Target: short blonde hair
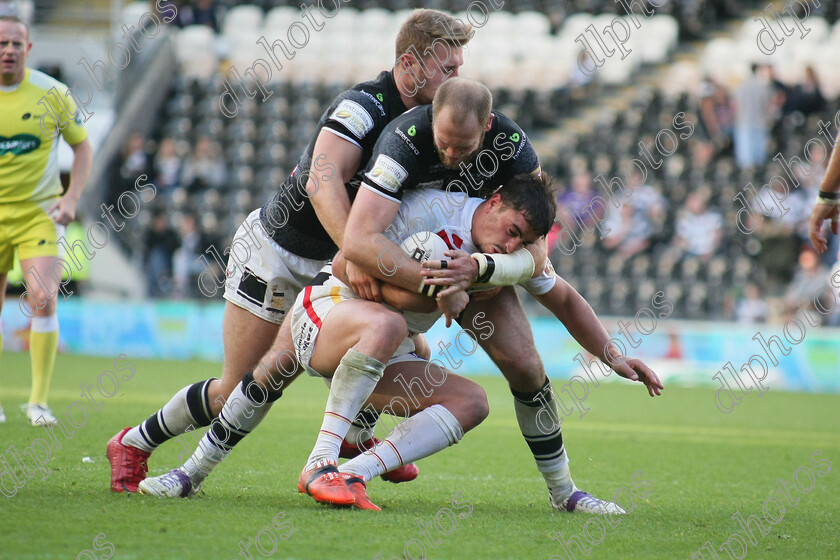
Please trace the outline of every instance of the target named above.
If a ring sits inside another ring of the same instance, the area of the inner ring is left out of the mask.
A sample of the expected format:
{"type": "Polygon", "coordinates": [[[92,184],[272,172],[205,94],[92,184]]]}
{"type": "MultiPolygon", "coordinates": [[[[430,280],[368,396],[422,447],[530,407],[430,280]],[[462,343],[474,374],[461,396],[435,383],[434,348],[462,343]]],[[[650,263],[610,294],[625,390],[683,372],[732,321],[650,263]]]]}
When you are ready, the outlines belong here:
{"type": "Polygon", "coordinates": [[[441,11],[430,9],[415,9],[401,26],[396,39],[396,60],[406,53],[423,56],[426,51],[433,49],[433,45],[441,41],[452,47],[459,48],[467,44],[475,33],[471,25],[441,11]],[[412,46],[416,52],[411,53],[412,46]]]}

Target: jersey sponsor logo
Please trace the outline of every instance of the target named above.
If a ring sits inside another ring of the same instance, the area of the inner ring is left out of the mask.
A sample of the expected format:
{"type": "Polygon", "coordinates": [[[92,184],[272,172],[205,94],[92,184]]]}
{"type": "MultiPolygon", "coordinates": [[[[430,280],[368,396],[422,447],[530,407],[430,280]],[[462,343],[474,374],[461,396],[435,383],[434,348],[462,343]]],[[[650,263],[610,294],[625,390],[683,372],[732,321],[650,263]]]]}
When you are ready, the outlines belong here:
{"type": "Polygon", "coordinates": [[[380,101],[384,99],[381,93],[377,94],[377,97],[375,97],[368,92],[364,90],[360,90],[360,94],[361,93],[370,98],[380,111],[382,116],[386,115],[384,108],[380,101]]]}
{"type": "MultiPolygon", "coordinates": [[[[523,132],[522,137],[522,141],[519,145],[518,148],[513,157],[514,160],[516,160],[520,154],[527,143],[527,137],[523,132]]],[[[519,135],[516,133],[514,133],[511,137],[512,141],[513,140],[513,136],[517,136],[518,139],[519,135]]]]}
{"type": "Polygon", "coordinates": [[[437,180],[428,181],[417,184],[416,188],[420,189],[424,189],[428,188],[433,189],[443,189],[444,182],[441,178],[437,180]]]}
{"type": "Polygon", "coordinates": [[[365,135],[373,129],[374,123],[372,118],[368,112],[359,104],[353,101],[345,99],[339,103],[339,104],[329,118],[339,122],[344,126],[359,139],[363,139],[365,135]]]}
{"type": "MultiPolygon", "coordinates": [[[[415,155],[419,156],[420,152],[413,143],[402,131],[398,126],[395,130],[395,132],[414,153],[415,155]]],[[[413,130],[417,131],[413,125],[409,130],[409,135],[413,136],[412,131],[413,130]]]]}
{"type": "Polygon", "coordinates": [[[23,155],[34,151],[40,147],[41,143],[39,138],[30,134],[17,134],[10,138],[0,135],[0,156],[10,153],[13,155],[23,155]]]}
{"type": "Polygon", "coordinates": [[[388,156],[380,154],[377,158],[371,171],[367,173],[367,177],[383,188],[391,192],[397,192],[405,179],[407,178],[408,174],[404,167],[388,156]]]}
{"type": "Polygon", "coordinates": [[[31,113],[27,112],[22,115],[22,120],[27,120],[32,117],[31,113]]]}
{"type": "Polygon", "coordinates": [[[510,135],[510,140],[514,142],[519,142],[520,138],[520,136],[518,133],[514,133],[510,135]]]}
{"type": "Polygon", "coordinates": [[[384,95],[383,97],[382,93],[378,93],[377,92],[376,97],[381,103],[384,99],[384,95]]]}

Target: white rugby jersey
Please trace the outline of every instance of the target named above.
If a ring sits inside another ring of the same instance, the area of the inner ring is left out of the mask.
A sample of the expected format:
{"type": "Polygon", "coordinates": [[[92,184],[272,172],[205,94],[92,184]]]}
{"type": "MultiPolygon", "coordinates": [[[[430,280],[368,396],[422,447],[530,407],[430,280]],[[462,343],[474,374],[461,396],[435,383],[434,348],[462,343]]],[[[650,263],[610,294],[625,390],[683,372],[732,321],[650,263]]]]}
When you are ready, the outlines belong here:
{"type": "MultiPolygon", "coordinates": [[[[471,254],[480,251],[474,242],[471,233],[473,216],[477,208],[485,200],[478,198],[471,198],[461,192],[448,192],[437,189],[425,188],[406,190],[403,196],[397,217],[386,231],[386,236],[398,246],[413,234],[426,231],[434,232],[452,249],[459,249],[471,254]]],[[[547,262],[541,274],[519,285],[535,296],[547,293],[555,284],[555,275],[552,266],[547,262]]],[[[414,334],[428,331],[441,315],[440,310],[428,314],[406,311],[402,312],[408,324],[409,331],[414,334]]]]}

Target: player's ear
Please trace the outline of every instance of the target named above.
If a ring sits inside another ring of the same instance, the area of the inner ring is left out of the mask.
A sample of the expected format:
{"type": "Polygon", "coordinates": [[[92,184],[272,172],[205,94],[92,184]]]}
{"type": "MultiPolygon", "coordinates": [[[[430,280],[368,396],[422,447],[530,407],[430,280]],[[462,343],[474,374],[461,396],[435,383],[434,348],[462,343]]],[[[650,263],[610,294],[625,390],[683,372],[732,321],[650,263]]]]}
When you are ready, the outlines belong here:
{"type": "Polygon", "coordinates": [[[488,204],[488,210],[493,210],[497,209],[502,206],[502,198],[499,193],[495,193],[487,200],[488,204]]]}
{"type": "Polygon", "coordinates": [[[415,61],[415,57],[409,53],[404,53],[399,57],[398,61],[404,69],[409,70],[411,66],[415,61]]]}
{"type": "Polygon", "coordinates": [[[490,116],[486,124],[485,128],[485,132],[486,132],[490,131],[494,117],[494,114],[491,112],[490,116]]]}

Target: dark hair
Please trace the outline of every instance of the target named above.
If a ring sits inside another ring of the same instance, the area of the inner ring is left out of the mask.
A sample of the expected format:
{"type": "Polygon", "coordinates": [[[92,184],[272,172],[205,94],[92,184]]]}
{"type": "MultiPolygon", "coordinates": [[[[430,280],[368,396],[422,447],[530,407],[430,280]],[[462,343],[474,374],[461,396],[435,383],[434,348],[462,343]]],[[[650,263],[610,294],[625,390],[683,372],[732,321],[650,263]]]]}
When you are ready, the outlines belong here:
{"type": "Polygon", "coordinates": [[[504,205],[522,213],[536,235],[541,237],[547,234],[553,225],[556,214],[556,206],[554,189],[552,187],[553,180],[545,172],[519,174],[506,181],[496,192],[501,196],[501,200],[504,205]]]}

